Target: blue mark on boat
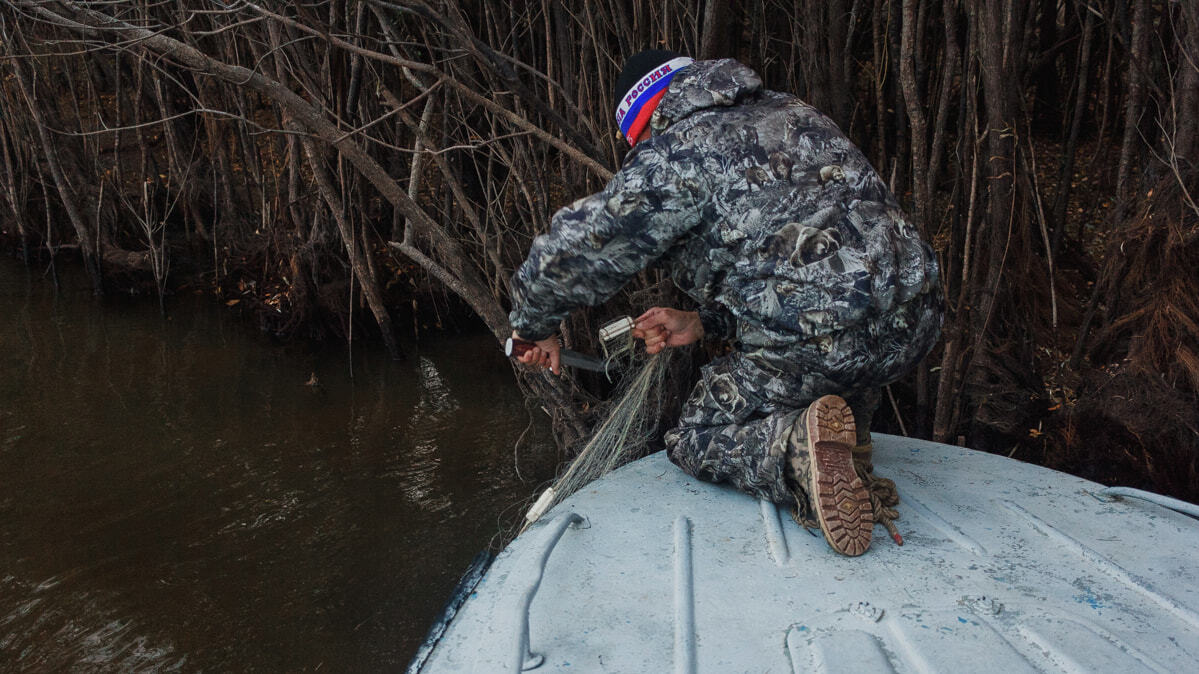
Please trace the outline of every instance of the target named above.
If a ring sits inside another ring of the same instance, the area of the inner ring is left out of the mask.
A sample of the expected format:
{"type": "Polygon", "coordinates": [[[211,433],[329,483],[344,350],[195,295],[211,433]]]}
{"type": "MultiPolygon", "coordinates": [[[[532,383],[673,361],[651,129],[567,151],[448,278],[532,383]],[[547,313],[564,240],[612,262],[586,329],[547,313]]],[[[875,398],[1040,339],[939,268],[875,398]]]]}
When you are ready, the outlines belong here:
{"type": "Polygon", "coordinates": [[[1097,611],[1101,611],[1104,607],[1104,603],[1101,599],[1091,592],[1084,594],[1073,595],[1074,600],[1078,603],[1084,603],[1097,611]]]}

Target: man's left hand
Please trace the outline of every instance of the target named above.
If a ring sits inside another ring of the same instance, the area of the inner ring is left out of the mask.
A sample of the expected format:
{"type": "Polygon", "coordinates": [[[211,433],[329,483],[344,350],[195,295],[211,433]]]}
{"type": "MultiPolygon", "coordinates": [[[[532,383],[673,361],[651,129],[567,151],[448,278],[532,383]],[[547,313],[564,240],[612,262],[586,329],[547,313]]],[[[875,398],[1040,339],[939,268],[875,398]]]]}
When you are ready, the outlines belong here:
{"type": "Polygon", "coordinates": [[[644,340],[647,353],[655,354],[668,347],[676,347],[688,345],[702,338],[704,334],[703,327],[697,312],[690,312],[664,307],[653,307],[637,318],[632,333],[633,337],[644,340]]]}

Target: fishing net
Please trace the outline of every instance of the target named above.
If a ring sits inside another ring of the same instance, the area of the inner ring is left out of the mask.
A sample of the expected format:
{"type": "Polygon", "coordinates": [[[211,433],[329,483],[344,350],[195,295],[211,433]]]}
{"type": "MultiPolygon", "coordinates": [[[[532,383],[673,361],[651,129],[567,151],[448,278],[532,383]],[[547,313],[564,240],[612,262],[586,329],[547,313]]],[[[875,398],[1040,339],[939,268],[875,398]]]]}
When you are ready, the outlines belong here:
{"type": "Polygon", "coordinates": [[[673,348],[650,356],[635,350],[632,336],[628,336],[613,344],[603,343],[608,372],[623,373],[598,426],[579,453],[548,489],[543,492],[528,513],[522,531],[535,521],[545,512],[584,486],[630,461],[646,454],[650,443],[657,437],[658,420],[662,417],[663,394],[673,348]]]}

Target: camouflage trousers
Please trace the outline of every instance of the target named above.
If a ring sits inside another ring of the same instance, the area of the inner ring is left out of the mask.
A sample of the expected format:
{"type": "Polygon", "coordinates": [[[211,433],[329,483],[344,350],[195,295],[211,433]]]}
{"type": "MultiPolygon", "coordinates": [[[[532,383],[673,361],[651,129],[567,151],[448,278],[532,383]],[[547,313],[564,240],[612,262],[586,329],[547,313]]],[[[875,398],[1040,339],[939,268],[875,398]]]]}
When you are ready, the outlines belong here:
{"type": "Polygon", "coordinates": [[[678,427],[664,435],[669,459],[690,475],[709,482],[726,482],[746,493],[781,504],[796,504],[787,480],[788,449],[801,465],[807,458],[805,416],[809,405],[822,395],[835,394],[845,398],[854,412],[859,444],[868,441],[870,421],[880,402],[880,388],[848,388],[820,374],[790,375],[777,374],[761,366],[755,356],[735,352],[702,367],[702,376],[683,408],[678,427]]]}

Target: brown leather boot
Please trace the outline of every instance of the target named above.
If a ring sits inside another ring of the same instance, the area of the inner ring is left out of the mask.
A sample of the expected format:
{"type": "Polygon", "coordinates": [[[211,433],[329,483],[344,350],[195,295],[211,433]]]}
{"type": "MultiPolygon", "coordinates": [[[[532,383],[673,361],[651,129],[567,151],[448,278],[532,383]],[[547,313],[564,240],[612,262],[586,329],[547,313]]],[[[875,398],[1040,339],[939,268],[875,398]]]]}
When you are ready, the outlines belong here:
{"type": "Polygon", "coordinates": [[[856,427],[852,411],[843,398],[829,394],[811,404],[804,419],[810,465],[807,493],[823,534],[832,548],[840,553],[851,556],[862,555],[870,545],[874,520],[869,492],[854,467],[852,450],[856,443],[856,427]]]}

